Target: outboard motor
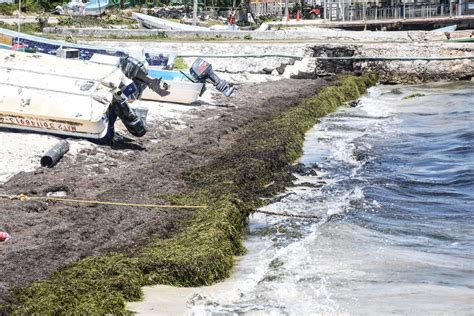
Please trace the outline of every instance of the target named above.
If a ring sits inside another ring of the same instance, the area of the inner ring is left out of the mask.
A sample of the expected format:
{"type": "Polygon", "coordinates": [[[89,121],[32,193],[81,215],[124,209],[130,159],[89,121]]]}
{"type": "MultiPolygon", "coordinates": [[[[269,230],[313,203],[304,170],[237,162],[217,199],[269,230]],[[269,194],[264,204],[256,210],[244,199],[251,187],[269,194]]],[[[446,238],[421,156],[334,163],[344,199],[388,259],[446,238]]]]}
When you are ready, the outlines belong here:
{"type": "Polygon", "coordinates": [[[123,78],[119,87],[112,85],[113,93],[113,98],[107,112],[107,116],[109,121],[107,134],[104,139],[105,142],[113,142],[115,134],[115,122],[119,117],[127,130],[133,135],[137,137],[141,137],[145,135],[147,131],[146,124],[146,117],[143,117],[137,114],[135,110],[129,105],[128,100],[131,99],[136,99],[139,92],[139,90],[135,82],[127,78],[123,78]]]}
{"type": "Polygon", "coordinates": [[[127,101],[126,97],[124,97],[120,90],[115,94],[114,98],[116,102],[114,110],[125,126],[129,132],[133,135],[137,137],[141,137],[145,135],[147,131],[146,128],[146,122],[140,117],[137,114],[129,105],[127,101]]]}
{"type": "Polygon", "coordinates": [[[129,132],[133,135],[137,137],[141,137],[145,135],[147,131],[145,119],[139,116],[135,111],[128,103],[128,96],[125,94],[127,90],[126,88],[125,93],[121,90],[117,89],[113,96],[113,101],[110,107],[108,112],[109,120],[109,134],[112,138],[114,134],[114,125],[117,117],[119,117],[129,132]]]}
{"type": "MultiPolygon", "coordinates": [[[[207,81],[211,82],[216,88],[216,89],[222,93],[227,97],[230,97],[234,90],[234,88],[229,85],[227,81],[220,79],[215,73],[212,68],[212,65],[207,62],[201,58],[197,58],[193,64],[190,69],[190,73],[194,81],[204,83],[207,81]]],[[[201,96],[204,91],[204,88],[201,92],[201,96]]]]}
{"type": "Polygon", "coordinates": [[[169,94],[168,89],[168,83],[162,82],[161,78],[152,78],[148,76],[148,71],[146,65],[138,60],[130,56],[126,57],[120,58],[120,67],[122,71],[126,77],[132,79],[138,89],[136,97],[137,99],[142,93],[146,87],[148,87],[155,92],[161,96],[165,96],[169,94]]]}

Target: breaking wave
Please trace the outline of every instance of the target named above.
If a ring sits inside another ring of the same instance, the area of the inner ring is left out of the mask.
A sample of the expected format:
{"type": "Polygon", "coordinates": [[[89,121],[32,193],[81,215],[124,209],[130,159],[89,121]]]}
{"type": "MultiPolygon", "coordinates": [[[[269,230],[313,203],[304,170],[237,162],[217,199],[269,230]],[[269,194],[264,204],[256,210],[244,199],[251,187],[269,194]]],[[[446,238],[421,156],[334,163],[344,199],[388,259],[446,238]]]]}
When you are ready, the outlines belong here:
{"type": "Polygon", "coordinates": [[[474,91],[472,83],[413,86],[383,86],[372,88],[368,96],[361,98],[358,108],[344,108],[325,118],[308,133],[301,162],[314,170],[311,176],[298,175],[294,187],[263,210],[316,216],[312,219],[279,217],[256,214],[251,217],[247,242],[248,254],[240,259],[237,269],[224,288],[196,295],[189,302],[189,314],[246,314],[261,313],[273,315],[344,314],[472,314],[474,298],[474,182],[474,91]],[[422,93],[422,97],[402,99],[415,92],[422,93]]]}

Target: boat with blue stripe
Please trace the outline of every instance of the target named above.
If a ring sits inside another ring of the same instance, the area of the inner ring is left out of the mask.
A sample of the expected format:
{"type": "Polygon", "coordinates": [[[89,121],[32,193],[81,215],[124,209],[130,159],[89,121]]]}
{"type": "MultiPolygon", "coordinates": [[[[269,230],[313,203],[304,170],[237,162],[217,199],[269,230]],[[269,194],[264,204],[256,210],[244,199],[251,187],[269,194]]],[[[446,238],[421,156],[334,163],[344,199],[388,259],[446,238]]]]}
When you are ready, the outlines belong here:
{"type": "MultiPolygon", "coordinates": [[[[21,45],[40,53],[55,55],[57,54],[58,49],[77,49],[79,52],[79,59],[84,60],[89,60],[95,54],[100,54],[119,57],[124,57],[129,55],[129,52],[115,49],[89,45],[85,44],[78,44],[62,41],[49,39],[0,28],[0,44],[11,46],[15,44],[21,45]]],[[[172,68],[177,54],[171,53],[162,53],[156,54],[148,52],[144,52],[147,63],[151,66],[166,68],[172,68]]]]}

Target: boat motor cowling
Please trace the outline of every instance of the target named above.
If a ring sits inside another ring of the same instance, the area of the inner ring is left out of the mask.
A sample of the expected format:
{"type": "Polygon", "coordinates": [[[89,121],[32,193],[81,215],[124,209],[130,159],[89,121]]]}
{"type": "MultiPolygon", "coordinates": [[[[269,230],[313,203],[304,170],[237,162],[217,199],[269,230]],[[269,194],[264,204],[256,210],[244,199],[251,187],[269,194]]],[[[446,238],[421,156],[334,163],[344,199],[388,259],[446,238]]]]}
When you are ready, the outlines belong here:
{"type": "Polygon", "coordinates": [[[139,92],[138,98],[145,89],[147,87],[148,87],[155,92],[161,96],[165,96],[169,94],[168,89],[168,84],[162,81],[161,78],[152,78],[148,76],[148,72],[147,67],[144,63],[130,56],[120,58],[120,68],[126,77],[134,81],[138,88],[139,92]]]}
{"type": "Polygon", "coordinates": [[[209,81],[215,86],[217,90],[224,94],[226,97],[230,97],[234,91],[234,87],[231,87],[228,82],[219,78],[212,69],[212,65],[207,62],[201,58],[197,58],[193,64],[190,69],[190,73],[193,78],[195,82],[199,82],[204,83],[207,81],[209,81]]]}

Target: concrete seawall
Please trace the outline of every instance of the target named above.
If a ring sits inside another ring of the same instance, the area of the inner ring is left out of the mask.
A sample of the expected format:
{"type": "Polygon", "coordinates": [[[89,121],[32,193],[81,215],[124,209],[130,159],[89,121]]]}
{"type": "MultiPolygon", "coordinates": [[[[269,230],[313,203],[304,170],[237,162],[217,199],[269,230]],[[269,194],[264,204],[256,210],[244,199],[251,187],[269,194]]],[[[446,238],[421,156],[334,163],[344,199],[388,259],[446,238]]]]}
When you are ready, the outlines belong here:
{"type": "Polygon", "coordinates": [[[363,41],[393,42],[434,41],[439,41],[447,39],[443,33],[424,31],[377,32],[367,31],[347,31],[335,29],[315,28],[295,30],[291,29],[273,30],[260,32],[258,31],[197,31],[187,31],[147,29],[119,29],[85,28],[48,27],[44,29],[45,33],[61,35],[70,35],[79,37],[120,39],[133,38],[139,37],[144,39],[149,38],[171,38],[181,39],[185,38],[218,39],[244,39],[280,41],[283,40],[309,40],[329,42],[336,41],[358,42],[363,41]]]}
{"type": "MultiPolygon", "coordinates": [[[[231,74],[242,73],[255,73],[280,75],[289,78],[312,78],[341,73],[362,73],[375,72],[379,74],[382,83],[416,83],[441,80],[470,80],[474,75],[474,43],[434,42],[408,42],[395,45],[391,43],[310,43],[260,43],[255,41],[243,42],[169,42],[107,41],[107,46],[133,49],[142,48],[156,53],[173,51],[184,58],[186,63],[190,65],[197,56],[201,56],[210,62],[217,71],[231,74]]],[[[95,41],[90,43],[96,45],[104,45],[104,42],[95,41]]]]}

